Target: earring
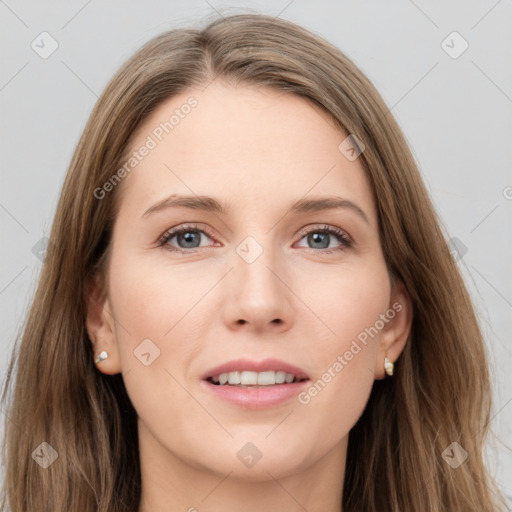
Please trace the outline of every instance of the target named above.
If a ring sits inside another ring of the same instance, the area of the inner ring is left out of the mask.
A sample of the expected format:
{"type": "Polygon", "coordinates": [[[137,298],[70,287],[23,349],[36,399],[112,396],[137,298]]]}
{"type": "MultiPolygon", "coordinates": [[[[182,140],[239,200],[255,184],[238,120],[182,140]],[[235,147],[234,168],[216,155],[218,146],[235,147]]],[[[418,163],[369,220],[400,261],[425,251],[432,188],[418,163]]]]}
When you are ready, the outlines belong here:
{"type": "Polygon", "coordinates": [[[97,359],[95,360],[95,364],[97,364],[104,360],[108,358],[108,354],[106,351],[102,351],[99,355],[97,359]]]}
{"type": "Polygon", "coordinates": [[[387,375],[392,376],[393,374],[394,367],[394,363],[390,361],[386,356],[385,358],[384,367],[387,375]]]}

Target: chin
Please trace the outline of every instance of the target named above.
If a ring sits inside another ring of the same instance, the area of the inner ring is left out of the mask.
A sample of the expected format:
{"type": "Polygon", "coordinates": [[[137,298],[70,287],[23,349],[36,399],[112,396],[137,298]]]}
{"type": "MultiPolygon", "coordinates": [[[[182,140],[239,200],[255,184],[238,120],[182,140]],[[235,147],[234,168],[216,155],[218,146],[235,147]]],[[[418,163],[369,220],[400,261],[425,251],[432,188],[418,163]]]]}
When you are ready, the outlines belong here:
{"type": "Polygon", "coordinates": [[[273,443],[270,439],[274,434],[267,438],[269,430],[265,428],[265,433],[247,437],[242,441],[240,435],[226,443],[216,443],[217,449],[213,450],[205,448],[205,452],[209,454],[208,460],[197,461],[210,471],[224,475],[230,474],[230,479],[237,479],[254,482],[262,482],[274,478],[282,478],[303,470],[309,465],[313,463],[308,456],[312,452],[298,439],[295,444],[290,436],[283,436],[287,439],[286,443],[276,437],[273,443]]]}

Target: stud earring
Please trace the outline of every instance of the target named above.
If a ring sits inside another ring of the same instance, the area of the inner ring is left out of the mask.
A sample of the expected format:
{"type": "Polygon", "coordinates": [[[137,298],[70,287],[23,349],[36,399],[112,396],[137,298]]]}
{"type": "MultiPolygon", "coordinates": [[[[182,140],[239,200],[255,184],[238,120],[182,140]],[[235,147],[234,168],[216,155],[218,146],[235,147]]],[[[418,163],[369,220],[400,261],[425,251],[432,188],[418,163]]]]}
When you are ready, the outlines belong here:
{"type": "Polygon", "coordinates": [[[102,351],[99,355],[97,359],[95,360],[95,364],[97,364],[104,360],[108,358],[108,354],[106,351],[102,351]]]}
{"type": "Polygon", "coordinates": [[[394,363],[390,361],[386,356],[385,358],[384,367],[387,375],[391,376],[393,375],[394,367],[394,363]]]}

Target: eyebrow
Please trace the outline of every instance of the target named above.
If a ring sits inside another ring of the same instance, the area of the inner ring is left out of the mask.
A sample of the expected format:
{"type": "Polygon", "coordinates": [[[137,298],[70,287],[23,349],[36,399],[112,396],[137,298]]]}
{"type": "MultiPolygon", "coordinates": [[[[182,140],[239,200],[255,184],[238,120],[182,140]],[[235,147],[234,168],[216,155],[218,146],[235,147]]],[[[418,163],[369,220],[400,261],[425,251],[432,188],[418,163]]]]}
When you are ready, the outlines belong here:
{"type": "MultiPolygon", "coordinates": [[[[221,214],[228,214],[230,210],[229,206],[224,204],[213,198],[208,196],[171,194],[172,195],[158,202],[149,208],[142,215],[143,219],[157,212],[170,208],[179,208],[179,207],[221,214]]],[[[363,209],[350,200],[337,196],[329,196],[327,197],[317,197],[301,199],[291,205],[288,211],[295,214],[299,214],[325,211],[333,209],[348,209],[354,212],[364,220],[369,225],[369,220],[363,209]]]]}

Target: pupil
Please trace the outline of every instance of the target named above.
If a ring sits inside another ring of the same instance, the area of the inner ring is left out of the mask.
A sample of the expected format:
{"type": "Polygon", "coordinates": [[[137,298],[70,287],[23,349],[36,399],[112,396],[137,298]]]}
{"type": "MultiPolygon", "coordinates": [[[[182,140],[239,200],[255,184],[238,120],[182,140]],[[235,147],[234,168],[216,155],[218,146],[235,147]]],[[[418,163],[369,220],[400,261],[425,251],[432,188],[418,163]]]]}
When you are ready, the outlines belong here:
{"type": "Polygon", "coordinates": [[[197,247],[194,243],[194,236],[197,240],[197,233],[189,231],[185,232],[180,235],[183,240],[184,240],[185,244],[185,248],[192,248],[197,247]]]}
{"type": "Polygon", "coordinates": [[[311,240],[316,243],[319,242],[324,242],[321,246],[320,248],[327,248],[329,244],[328,241],[328,236],[330,235],[319,233],[314,233],[310,235],[309,236],[311,242],[311,240]]]}

